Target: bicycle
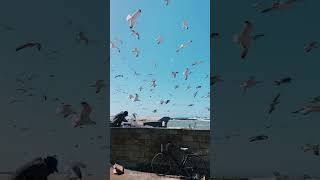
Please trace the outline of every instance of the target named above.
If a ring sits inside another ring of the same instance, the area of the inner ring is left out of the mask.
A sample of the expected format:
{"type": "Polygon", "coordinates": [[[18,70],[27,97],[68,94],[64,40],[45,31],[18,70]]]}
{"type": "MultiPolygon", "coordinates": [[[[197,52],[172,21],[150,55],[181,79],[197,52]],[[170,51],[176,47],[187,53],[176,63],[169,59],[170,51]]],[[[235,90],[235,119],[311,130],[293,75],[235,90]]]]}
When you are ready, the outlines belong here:
{"type": "Polygon", "coordinates": [[[161,144],[161,152],[156,154],[153,158],[151,162],[152,171],[158,175],[163,176],[167,175],[172,172],[173,162],[178,168],[179,174],[192,180],[197,180],[204,179],[208,174],[206,165],[204,161],[198,154],[190,152],[189,148],[176,146],[170,143],[167,143],[164,151],[163,148],[163,144],[161,144]],[[180,155],[182,155],[182,158],[176,158],[180,155]],[[174,151],[177,150],[177,152],[174,151]]]}

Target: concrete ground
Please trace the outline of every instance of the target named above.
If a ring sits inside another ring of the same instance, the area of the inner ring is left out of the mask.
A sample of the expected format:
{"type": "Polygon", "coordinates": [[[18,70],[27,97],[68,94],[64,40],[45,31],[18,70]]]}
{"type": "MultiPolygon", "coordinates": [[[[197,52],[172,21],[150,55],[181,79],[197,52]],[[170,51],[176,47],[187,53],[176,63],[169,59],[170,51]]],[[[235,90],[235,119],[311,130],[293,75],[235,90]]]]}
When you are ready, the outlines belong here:
{"type": "Polygon", "coordinates": [[[148,173],[135,171],[125,169],[124,174],[122,175],[117,175],[113,174],[113,168],[110,168],[110,176],[111,176],[110,180],[176,180],[181,178],[179,177],[162,177],[152,173],[148,173]]]}

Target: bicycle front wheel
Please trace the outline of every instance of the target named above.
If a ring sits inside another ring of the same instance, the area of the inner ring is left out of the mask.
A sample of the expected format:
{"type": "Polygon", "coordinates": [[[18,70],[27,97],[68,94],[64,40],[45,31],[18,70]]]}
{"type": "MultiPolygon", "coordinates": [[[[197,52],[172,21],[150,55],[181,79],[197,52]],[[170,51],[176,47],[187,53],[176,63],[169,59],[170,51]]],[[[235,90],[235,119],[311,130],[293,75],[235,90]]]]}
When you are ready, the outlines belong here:
{"type": "Polygon", "coordinates": [[[162,175],[162,176],[166,175],[170,172],[171,168],[171,163],[170,159],[166,154],[162,153],[157,153],[153,158],[151,163],[152,169],[152,171],[158,175],[162,175]]]}
{"type": "Polygon", "coordinates": [[[208,169],[205,162],[200,156],[196,155],[189,155],[186,160],[184,168],[187,175],[187,176],[193,180],[199,180],[203,178],[208,176],[208,169]]]}

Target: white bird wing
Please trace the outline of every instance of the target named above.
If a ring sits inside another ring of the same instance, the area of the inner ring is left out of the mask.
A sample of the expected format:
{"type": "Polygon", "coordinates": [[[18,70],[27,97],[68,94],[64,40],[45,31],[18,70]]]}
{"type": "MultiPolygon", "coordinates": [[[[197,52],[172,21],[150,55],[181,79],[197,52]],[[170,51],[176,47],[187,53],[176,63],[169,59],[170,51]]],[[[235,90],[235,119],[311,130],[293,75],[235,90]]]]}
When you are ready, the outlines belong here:
{"type": "Polygon", "coordinates": [[[133,19],[135,19],[141,15],[141,11],[139,10],[137,10],[132,16],[133,19]]]}
{"type": "Polygon", "coordinates": [[[128,21],[130,21],[132,18],[133,17],[129,14],[126,19],[128,21]]]}

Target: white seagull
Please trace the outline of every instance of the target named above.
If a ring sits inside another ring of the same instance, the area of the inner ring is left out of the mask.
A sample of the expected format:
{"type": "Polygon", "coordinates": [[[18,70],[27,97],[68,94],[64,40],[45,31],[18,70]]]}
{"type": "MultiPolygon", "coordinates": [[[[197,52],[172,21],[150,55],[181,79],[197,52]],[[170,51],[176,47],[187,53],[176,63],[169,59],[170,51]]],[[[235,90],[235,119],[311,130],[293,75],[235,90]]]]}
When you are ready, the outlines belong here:
{"type": "Polygon", "coordinates": [[[156,42],[158,45],[162,43],[163,42],[163,38],[160,34],[156,39],[156,42]]]}
{"type": "Polygon", "coordinates": [[[189,68],[185,68],[187,69],[183,72],[183,74],[185,78],[186,81],[191,73],[189,70],[189,68]]]}
{"type": "Polygon", "coordinates": [[[140,50],[138,48],[134,48],[133,50],[132,48],[132,53],[136,54],[135,55],[135,57],[138,57],[140,53],[140,50]]]}
{"type": "Polygon", "coordinates": [[[188,46],[191,42],[192,44],[192,40],[190,40],[190,41],[183,43],[179,46],[180,47],[176,49],[176,51],[177,53],[188,46]]]}
{"type": "Polygon", "coordinates": [[[142,11],[140,10],[142,9],[139,9],[131,15],[129,14],[126,19],[129,24],[129,26],[131,29],[135,26],[137,18],[140,16],[142,11]]]}
{"type": "Polygon", "coordinates": [[[114,42],[110,41],[110,48],[112,49],[113,48],[117,49],[120,54],[120,49],[114,42]]]}
{"type": "Polygon", "coordinates": [[[183,31],[184,30],[188,30],[189,29],[189,25],[188,21],[184,20],[182,24],[183,31]]]}

